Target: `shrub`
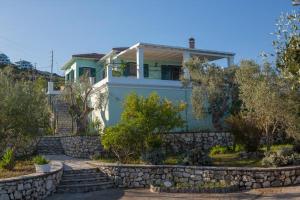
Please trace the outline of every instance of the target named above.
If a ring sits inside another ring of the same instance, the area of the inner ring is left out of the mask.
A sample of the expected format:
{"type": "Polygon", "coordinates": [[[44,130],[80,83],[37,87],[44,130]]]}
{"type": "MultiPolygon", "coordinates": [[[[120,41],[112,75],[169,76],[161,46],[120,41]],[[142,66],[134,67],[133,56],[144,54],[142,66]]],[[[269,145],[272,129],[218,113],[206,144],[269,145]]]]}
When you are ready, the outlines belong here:
{"type": "Polygon", "coordinates": [[[8,149],[7,149],[2,158],[0,162],[0,168],[4,169],[11,170],[13,169],[15,165],[14,154],[13,150],[10,148],[8,149]]]}
{"type": "Polygon", "coordinates": [[[38,165],[44,165],[49,163],[49,161],[44,157],[40,155],[37,156],[33,158],[33,162],[38,165]]]}
{"type": "Polygon", "coordinates": [[[284,147],[280,149],[274,152],[274,151],[267,152],[266,151],[265,156],[262,160],[262,165],[268,167],[273,167],[284,166],[288,165],[299,164],[300,160],[300,154],[293,152],[294,151],[290,148],[284,148],[284,147]]]}
{"type": "Polygon", "coordinates": [[[180,113],[185,109],[185,104],[181,103],[176,105],[166,99],[162,99],[155,93],[150,94],[148,98],[140,97],[133,93],[126,97],[124,104],[124,110],[121,116],[121,121],[116,125],[105,129],[101,140],[103,145],[106,150],[111,150],[116,156],[120,162],[127,162],[133,158],[142,158],[151,163],[162,163],[164,156],[161,147],[163,143],[161,137],[163,133],[168,132],[175,128],[181,128],[185,123],[180,113]]]}
{"type": "Polygon", "coordinates": [[[209,154],[211,156],[219,154],[223,154],[228,152],[229,151],[228,147],[217,145],[213,147],[212,147],[209,154]]]}
{"type": "Polygon", "coordinates": [[[261,134],[261,130],[251,121],[247,119],[244,119],[242,116],[238,115],[232,115],[226,119],[226,122],[229,127],[231,133],[233,134],[234,138],[236,144],[240,144],[244,146],[246,152],[254,152],[258,151],[260,145],[260,141],[262,136],[261,134]]]}

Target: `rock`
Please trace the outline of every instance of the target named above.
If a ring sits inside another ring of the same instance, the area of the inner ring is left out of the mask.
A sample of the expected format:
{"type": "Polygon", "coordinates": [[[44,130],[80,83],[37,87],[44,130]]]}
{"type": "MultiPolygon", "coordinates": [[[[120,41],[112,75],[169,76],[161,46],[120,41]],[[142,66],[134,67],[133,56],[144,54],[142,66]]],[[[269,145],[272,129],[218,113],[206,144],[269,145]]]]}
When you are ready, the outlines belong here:
{"type": "Polygon", "coordinates": [[[270,181],[267,181],[263,182],[263,187],[265,188],[270,187],[270,181]]]}
{"type": "Polygon", "coordinates": [[[9,195],[7,194],[0,194],[0,200],[10,200],[9,195]]]}
{"type": "Polygon", "coordinates": [[[17,199],[21,199],[22,198],[22,194],[18,191],[15,191],[14,194],[14,198],[17,199]]]}
{"type": "Polygon", "coordinates": [[[272,182],[271,181],[271,186],[277,187],[282,185],[281,181],[277,180],[276,180],[272,182]]]}

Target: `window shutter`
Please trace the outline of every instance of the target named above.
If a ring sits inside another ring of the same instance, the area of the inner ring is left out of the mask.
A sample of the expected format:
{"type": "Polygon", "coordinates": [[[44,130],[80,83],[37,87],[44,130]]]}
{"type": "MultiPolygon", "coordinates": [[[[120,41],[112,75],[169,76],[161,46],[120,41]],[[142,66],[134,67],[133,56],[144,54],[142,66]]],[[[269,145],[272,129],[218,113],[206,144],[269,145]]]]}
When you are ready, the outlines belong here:
{"type": "Polygon", "coordinates": [[[83,68],[79,68],[79,76],[82,76],[84,71],[83,68]]]}
{"type": "Polygon", "coordinates": [[[144,64],[144,77],[148,78],[149,76],[149,65],[148,64],[144,64]]]}
{"type": "Polygon", "coordinates": [[[95,68],[91,68],[91,77],[96,77],[96,72],[95,68]]]}

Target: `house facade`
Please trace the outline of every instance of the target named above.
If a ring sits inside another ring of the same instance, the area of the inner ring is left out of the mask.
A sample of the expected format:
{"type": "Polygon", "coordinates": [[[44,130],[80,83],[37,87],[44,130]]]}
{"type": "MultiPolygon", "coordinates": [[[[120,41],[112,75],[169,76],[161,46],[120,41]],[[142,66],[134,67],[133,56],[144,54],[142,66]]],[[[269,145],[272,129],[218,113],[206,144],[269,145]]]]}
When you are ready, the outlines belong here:
{"type": "Polygon", "coordinates": [[[204,58],[210,61],[215,61],[221,59],[226,59],[228,66],[233,65],[234,59],[234,53],[199,49],[195,49],[195,40],[190,38],[188,48],[182,47],[143,43],[138,43],[130,47],[123,47],[113,48],[108,54],[96,54],[98,53],[73,55],[71,59],[62,68],[65,72],[65,77],[66,81],[77,81],[83,74],[88,73],[93,83],[94,93],[91,99],[91,105],[96,104],[98,94],[102,93],[107,95],[107,101],[102,109],[95,109],[90,117],[94,120],[98,119],[106,126],[114,125],[120,120],[120,116],[122,112],[122,105],[126,96],[133,91],[139,95],[146,96],[155,91],[160,97],[170,100],[175,103],[182,101],[187,103],[187,109],[182,113],[182,117],[188,122],[184,128],[185,131],[202,130],[211,130],[213,126],[210,114],[200,120],[196,119],[193,115],[193,110],[190,99],[192,90],[191,86],[184,87],[180,80],[180,76],[189,77],[189,71],[183,67],[183,63],[194,57],[204,58]]]}

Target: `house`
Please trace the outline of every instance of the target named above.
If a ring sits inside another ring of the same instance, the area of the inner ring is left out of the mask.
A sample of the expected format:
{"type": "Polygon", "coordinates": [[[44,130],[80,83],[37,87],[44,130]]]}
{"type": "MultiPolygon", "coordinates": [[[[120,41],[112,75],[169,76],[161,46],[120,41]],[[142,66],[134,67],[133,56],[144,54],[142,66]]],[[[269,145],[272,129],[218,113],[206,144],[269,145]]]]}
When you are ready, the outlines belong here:
{"type": "Polygon", "coordinates": [[[187,110],[182,114],[184,119],[188,122],[185,129],[190,131],[202,129],[206,130],[212,128],[211,116],[198,120],[193,117],[193,110],[190,99],[191,93],[191,86],[183,87],[179,77],[182,75],[189,78],[189,71],[181,66],[192,57],[206,58],[209,61],[215,61],[221,59],[227,59],[228,66],[233,65],[235,53],[199,49],[195,48],[195,39],[189,38],[189,48],[183,47],[171,46],[156,44],[142,43],[138,43],[130,47],[122,47],[114,48],[106,54],[90,53],[92,54],[78,54],[73,56],[62,68],[65,72],[65,81],[75,81],[86,72],[92,77],[95,94],[91,99],[92,104],[96,102],[96,93],[106,93],[108,97],[105,109],[99,110],[95,109],[92,114],[91,118],[101,120],[107,126],[113,125],[119,121],[122,110],[122,103],[125,97],[131,92],[135,92],[139,95],[147,96],[154,91],[162,97],[175,102],[183,101],[187,103],[187,110]]]}
{"type": "Polygon", "coordinates": [[[15,65],[21,69],[32,69],[33,68],[33,64],[32,66],[31,62],[25,60],[22,60],[15,62],[15,65]]]}

